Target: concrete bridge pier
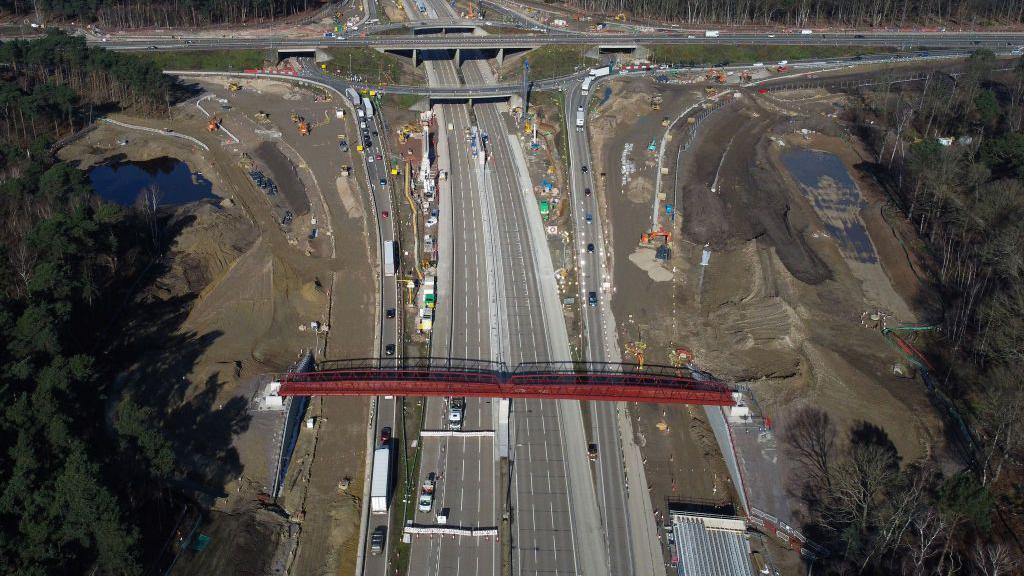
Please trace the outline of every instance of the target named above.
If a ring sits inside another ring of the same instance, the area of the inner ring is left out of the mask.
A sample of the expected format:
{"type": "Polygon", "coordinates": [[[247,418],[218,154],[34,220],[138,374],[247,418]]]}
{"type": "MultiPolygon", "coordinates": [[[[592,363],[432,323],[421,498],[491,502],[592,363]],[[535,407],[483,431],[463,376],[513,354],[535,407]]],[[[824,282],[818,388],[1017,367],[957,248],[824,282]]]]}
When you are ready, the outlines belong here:
{"type": "Polygon", "coordinates": [[[418,49],[413,48],[412,53],[413,66],[414,68],[418,67],[419,62],[418,55],[418,49]]]}
{"type": "Polygon", "coordinates": [[[503,65],[504,53],[504,48],[499,48],[497,52],[496,59],[497,65],[499,68],[503,65]]]}
{"type": "Polygon", "coordinates": [[[460,67],[462,65],[461,52],[461,48],[456,48],[455,51],[455,63],[456,67],[460,67]]]}

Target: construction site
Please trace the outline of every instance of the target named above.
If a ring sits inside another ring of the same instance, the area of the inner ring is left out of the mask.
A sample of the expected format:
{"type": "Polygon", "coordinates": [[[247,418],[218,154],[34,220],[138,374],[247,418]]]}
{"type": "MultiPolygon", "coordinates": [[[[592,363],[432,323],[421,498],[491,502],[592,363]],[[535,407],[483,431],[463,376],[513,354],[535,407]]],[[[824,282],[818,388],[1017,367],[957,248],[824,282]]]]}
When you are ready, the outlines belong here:
{"type": "MultiPolygon", "coordinates": [[[[741,410],[729,414],[734,436],[751,438],[751,445],[737,447],[755,475],[761,455],[774,461],[775,439],[784,430],[787,414],[809,403],[826,410],[841,428],[863,420],[884,429],[906,462],[945,449],[940,423],[930,409],[924,387],[912,378],[915,359],[899,347],[912,347],[918,318],[911,306],[920,290],[911,258],[899,244],[902,231],[873,180],[856,169],[866,154],[840,121],[845,95],[819,90],[732,93],[713,87],[726,77],[709,70],[705,82],[691,87],[635,78],[613,79],[599,95],[590,123],[594,161],[614,259],[614,308],[625,357],[656,364],[691,365],[747,390],[741,410]]],[[[667,517],[670,507],[695,503],[726,507],[740,502],[703,409],[635,404],[631,409],[644,452],[655,505],[667,517]]],[[[784,496],[790,485],[783,458],[779,459],[778,482],[754,476],[747,484],[773,484],[777,494],[754,495],[775,507],[768,513],[789,526],[800,526],[801,509],[784,496]]]]}

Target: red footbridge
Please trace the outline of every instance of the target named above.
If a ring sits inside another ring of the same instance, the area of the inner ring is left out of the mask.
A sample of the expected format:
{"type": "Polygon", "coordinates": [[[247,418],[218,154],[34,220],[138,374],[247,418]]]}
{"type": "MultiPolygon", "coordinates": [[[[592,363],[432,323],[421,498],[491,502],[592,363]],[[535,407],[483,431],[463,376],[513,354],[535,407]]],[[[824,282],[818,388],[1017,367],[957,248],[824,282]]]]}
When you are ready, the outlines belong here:
{"type": "Polygon", "coordinates": [[[280,396],[438,396],[510,398],[564,399],[731,406],[735,404],[731,388],[697,371],[669,366],[582,362],[523,363],[510,368],[505,363],[475,360],[435,358],[371,358],[321,361],[314,371],[283,374],[280,378],[280,396]]]}

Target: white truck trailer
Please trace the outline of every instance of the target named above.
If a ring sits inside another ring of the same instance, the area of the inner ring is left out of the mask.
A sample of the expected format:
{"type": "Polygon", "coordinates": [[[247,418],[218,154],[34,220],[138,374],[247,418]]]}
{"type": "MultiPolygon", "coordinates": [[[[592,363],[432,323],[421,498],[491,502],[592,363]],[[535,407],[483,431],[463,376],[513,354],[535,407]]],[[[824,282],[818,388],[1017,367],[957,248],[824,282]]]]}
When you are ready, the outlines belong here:
{"type": "Polygon", "coordinates": [[[374,109],[373,105],[371,101],[368,97],[363,97],[362,100],[363,107],[367,118],[372,118],[374,114],[374,109]]]}
{"type": "Polygon", "coordinates": [[[387,514],[389,497],[390,479],[390,467],[391,459],[390,448],[386,446],[382,446],[374,451],[371,484],[371,499],[370,506],[372,514],[387,514]]]}
{"type": "Polygon", "coordinates": [[[345,95],[353,105],[357,107],[361,104],[361,100],[359,95],[357,91],[353,88],[350,87],[345,89],[345,95]]]}
{"type": "Polygon", "coordinates": [[[395,243],[392,241],[384,241],[383,246],[383,250],[384,272],[385,276],[394,276],[396,273],[396,258],[395,243]]]}
{"type": "Polygon", "coordinates": [[[585,119],[585,110],[583,106],[579,106],[577,109],[576,118],[576,127],[577,131],[583,131],[584,127],[585,119]]]}
{"type": "Polygon", "coordinates": [[[610,66],[603,66],[605,67],[595,68],[591,69],[590,76],[594,78],[599,78],[604,76],[608,76],[611,72],[610,66]]]}
{"type": "Polygon", "coordinates": [[[720,37],[720,31],[718,30],[705,30],[705,32],[704,36],[707,38],[715,38],[720,37]]]}

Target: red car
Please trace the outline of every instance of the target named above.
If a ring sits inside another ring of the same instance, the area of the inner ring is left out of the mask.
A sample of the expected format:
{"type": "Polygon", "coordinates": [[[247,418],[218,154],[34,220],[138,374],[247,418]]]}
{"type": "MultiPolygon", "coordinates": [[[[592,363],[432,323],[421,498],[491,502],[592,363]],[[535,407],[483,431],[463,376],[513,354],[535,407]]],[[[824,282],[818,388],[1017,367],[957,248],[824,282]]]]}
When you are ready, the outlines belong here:
{"type": "Polygon", "coordinates": [[[381,215],[383,219],[388,219],[389,217],[389,211],[383,211],[382,210],[381,215]]]}
{"type": "Polygon", "coordinates": [[[392,429],[389,427],[385,427],[381,429],[380,438],[380,442],[382,446],[388,444],[391,439],[392,435],[392,429]]]}
{"type": "Polygon", "coordinates": [[[763,95],[768,93],[768,90],[764,88],[762,88],[758,90],[758,93],[763,95]]]}
{"type": "Polygon", "coordinates": [[[382,160],[382,156],[381,154],[377,154],[376,156],[376,160],[380,161],[382,160]]]}

